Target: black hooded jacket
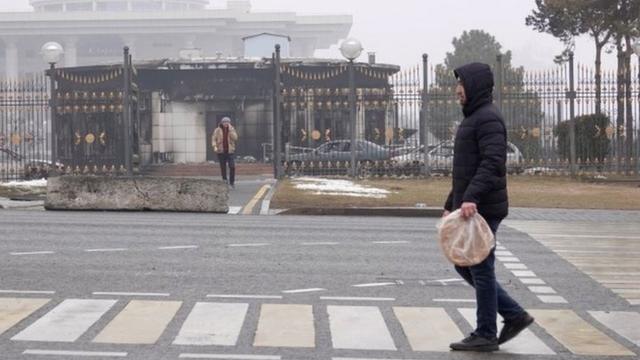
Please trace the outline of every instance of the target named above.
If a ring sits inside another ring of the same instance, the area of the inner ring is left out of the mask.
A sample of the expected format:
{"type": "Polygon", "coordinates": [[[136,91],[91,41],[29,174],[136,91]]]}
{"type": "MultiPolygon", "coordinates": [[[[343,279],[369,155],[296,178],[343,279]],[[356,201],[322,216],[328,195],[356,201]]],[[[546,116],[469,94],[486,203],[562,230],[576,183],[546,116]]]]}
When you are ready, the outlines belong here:
{"type": "Polygon", "coordinates": [[[493,103],[493,98],[492,94],[494,85],[493,75],[488,65],[479,63],[471,63],[455,70],[456,77],[462,81],[465,90],[467,101],[463,108],[464,118],[457,131],[454,148],[453,173],[453,183],[452,190],[445,205],[445,209],[451,211],[460,208],[463,202],[471,202],[477,204],[479,214],[488,219],[504,219],[508,214],[508,200],[506,170],[507,137],[505,124],[501,113],[493,103]]]}

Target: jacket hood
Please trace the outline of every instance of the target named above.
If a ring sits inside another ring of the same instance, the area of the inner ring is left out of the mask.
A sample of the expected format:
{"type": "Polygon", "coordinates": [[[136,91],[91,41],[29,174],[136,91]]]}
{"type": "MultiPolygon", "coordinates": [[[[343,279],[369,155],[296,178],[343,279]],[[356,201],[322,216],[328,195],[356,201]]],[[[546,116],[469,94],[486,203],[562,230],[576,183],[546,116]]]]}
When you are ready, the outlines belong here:
{"type": "Polygon", "coordinates": [[[467,100],[466,104],[463,107],[463,112],[465,116],[471,115],[479,108],[485,105],[493,102],[493,94],[494,81],[493,74],[489,65],[481,63],[470,63],[454,70],[455,77],[462,81],[467,100]]]}

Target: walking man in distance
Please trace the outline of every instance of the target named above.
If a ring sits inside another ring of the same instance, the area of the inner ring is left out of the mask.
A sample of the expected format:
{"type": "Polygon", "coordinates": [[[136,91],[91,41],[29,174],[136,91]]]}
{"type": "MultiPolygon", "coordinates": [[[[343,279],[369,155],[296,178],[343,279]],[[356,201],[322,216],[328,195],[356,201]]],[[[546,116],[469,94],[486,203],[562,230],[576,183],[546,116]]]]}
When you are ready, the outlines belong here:
{"type": "Polygon", "coordinates": [[[236,144],[238,140],[238,136],[236,130],[231,124],[231,119],[228,117],[224,117],[221,121],[219,125],[215,130],[212,137],[212,144],[215,152],[217,153],[220,165],[222,179],[229,184],[231,188],[235,188],[235,154],[236,144]],[[227,165],[229,169],[229,177],[227,177],[227,165]]]}

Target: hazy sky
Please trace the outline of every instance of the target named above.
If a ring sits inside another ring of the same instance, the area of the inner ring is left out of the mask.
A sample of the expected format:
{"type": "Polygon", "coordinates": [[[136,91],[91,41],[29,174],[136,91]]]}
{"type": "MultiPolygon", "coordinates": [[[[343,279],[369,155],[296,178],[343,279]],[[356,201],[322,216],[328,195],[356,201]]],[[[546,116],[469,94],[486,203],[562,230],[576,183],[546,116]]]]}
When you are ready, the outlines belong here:
{"type": "MultiPolygon", "coordinates": [[[[466,30],[482,29],[494,35],[504,48],[513,51],[513,64],[535,69],[552,66],[553,57],[562,50],[562,44],[550,35],[540,34],[525,26],[524,20],[534,7],[534,0],[335,0],[252,0],[254,11],[285,10],[308,14],[350,14],[354,16],[354,24],[351,35],[362,41],[366,51],[376,51],[379,62],[407,65],[420,62],[422,53],[429,53],[431,62],[442,62],[447,51],[452,51],[451,39],[466,30]]],[[[585,37],[576,43],[576,57],[580,63],[592,63],[594,51],[592,41],[585,37]]],[[[31,10],[28,0],[0,0],[0,10],[31,10]]],[[[318,51],[317,56],[341,57],[336,49],[326,51],[318,51]]],[[[612,67],[616,65],[614,55],[605,55],[605,66],[612,67]]],[[[224,6],[225,0],[213,0],[212,5],[219,7],[224,6]]]]}

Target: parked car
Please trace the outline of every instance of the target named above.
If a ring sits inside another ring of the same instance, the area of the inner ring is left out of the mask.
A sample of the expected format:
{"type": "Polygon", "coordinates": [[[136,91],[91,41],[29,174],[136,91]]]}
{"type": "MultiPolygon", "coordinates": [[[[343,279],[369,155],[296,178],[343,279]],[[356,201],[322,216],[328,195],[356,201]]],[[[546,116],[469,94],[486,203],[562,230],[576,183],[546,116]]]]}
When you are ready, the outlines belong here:
{"type": "MultiPolygon", "coordinates": [[[[428,153],[429,163],[432,172],[448,175],[453,170],[454,141],[449,140],[441,143],[432,148],[428,153]]],[[[399,172],[412,173],[420,170],[424,163],[424,146],[421,147],[408,154],[400,156],[394,157],[390,160],[399,172]]],[[[524,160],[521,152],[514,143],[508,142],[507,153],[507,168],[509,173],[522,173],[524,169],[524,160]]]]}
{"type": "MultiPolygon", "coordinates": [[[[351,161],[351,140],[335,140],[323,144],[317,148],[308,152],[290,155],[287,160],[292,163],[297,163],[313,161],[351,161]]],[[[356,140],[356,161],[378,161],[391,159],[391,151],[377,144],[364,140],[356,140]]]]}

